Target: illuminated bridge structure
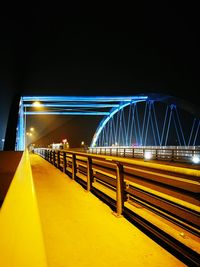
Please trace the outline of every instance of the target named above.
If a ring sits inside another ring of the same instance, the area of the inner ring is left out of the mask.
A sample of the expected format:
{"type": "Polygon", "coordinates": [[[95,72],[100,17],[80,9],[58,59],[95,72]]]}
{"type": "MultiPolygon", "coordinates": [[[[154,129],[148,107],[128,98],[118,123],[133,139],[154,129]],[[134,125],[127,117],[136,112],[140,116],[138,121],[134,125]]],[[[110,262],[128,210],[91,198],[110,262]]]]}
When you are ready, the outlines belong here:
{"type": "Polygon", "coordinates": [[[25,147],[26,119],[28,115],[95,115],[103,116],[91,143],[91,149],[98,149],[100,145],[123,145],[132,146],[133,144],[148,145],[151,139],[153,145],[171,145],[173,140],[178,140],[178,145],[199,145],[199,116],[188,116],[186,110],[181,114],[181,107],[171,98],[152,95],[147,96],[113,97],[33,97],[23,96],[13,110],[19,109],[19,115],[15,150],[25,151],[5,151],[0,154],[0,204],[2,203],[0,214],[0,264],[5,267],[48,266],[141,266],[147,265],[160,266],[161,261],[170,266],[199,266],[200,252],[200,232],[199,228],[200,216],[199,200],[200,186],[199,180],[200,174],[199,165],[171,162],[157,162],[136,157],[135,147],[128,148],[129,157],[123,158],[121,154],[127,152],[114,147],[116,155],[99,155],[91,150],[86,152],[73,150],[57,150],[45,148],[36,148],[32,154],[25,147]],[[40,106],[35,107],[34,101],[40,101],[40,106]]]}
{"type": "Polygon", "coordinates": [[[104,147],[117,146],[122,147],[145,146],[196,146],[200,145],[200,121],[198,116],[190,113],[184,105],[180,105],[178,101],[172,97],[154,94],[147,95],[123,96],[22,96],[20,102],[19,115],[16,140],[16,150],[24,150],[25,146],[26,119],[28,115],[76,115],[99,116],[104,116],[94,134],[90,147],[104,147]],[[35,107],[36,101],[40,101],[40,107],[35,107]]]}

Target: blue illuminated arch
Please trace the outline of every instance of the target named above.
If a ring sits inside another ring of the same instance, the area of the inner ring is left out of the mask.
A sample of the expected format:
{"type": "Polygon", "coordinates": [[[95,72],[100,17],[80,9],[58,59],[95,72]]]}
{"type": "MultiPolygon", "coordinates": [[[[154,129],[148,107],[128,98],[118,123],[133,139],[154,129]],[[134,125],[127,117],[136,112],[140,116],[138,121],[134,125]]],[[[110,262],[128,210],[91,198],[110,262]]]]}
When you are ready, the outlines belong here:
{"type": "Polygon", "coordinates": [[[110,119],[118,112],[122,109],[131,104],[141,102],[146,101],[148,97],[144,97],[144,98],[136,100],[134,100],[124,103],[125,102],[120,103],[119,107],[115,108],[112,108],[109,115],[102,120],[99,125],[94,135],[91,143],[91,147],[94,147],[96,144],[96,142],[101,132],[110,119]]]}
{"type": "MultiPolygon", "coordinates": [[[[147,116],[147,125],[152,128],[154,119],[155,129],[153,135],[158,135],[158,145],[165,144],[168,137],[169,128],[171,122],[169,121],[165,123],[165,119],[163,118],[164,123],[163,127],[166,131],[166,135],[162,130],[159,133],[155,116],[151,111],[154,112],[154,102],[164,102],[169,107],[170,121],[177,119],[177,123],[175,126],[175,132],[180,132],[179,137],[184,141],[183,144],[186,144],[177,112],[176,105],[188,109],[189,105],[183,105],[183,102],[168,95],[152,94],[148,94],[148,96],[141,95],[131,96],[22,96],[21,98],[19,110],[19,116],[16,139],[16,150],[24,150],[25,146],[26,115],[73,115],[104,116],[97,129],[93,137],[91,144],[92,148],[96,144],[99,137],[103,132],[102,130],[109,126],[109,122],[113,123],[114,115],[118,116],[118,111],[120,115],[127,106],[135,105],[140,102],[146,102],[149,108],[147,116]],[[33,109],[33,101],[41,101],[43,109],[33,109]]],[[[200,125],[199,114],[192,127],[190,136],[187,144],[195,144],[199,143],[198,138],[200,130],[200,125]]],[[[146,141],[147,137],[146,130],[145,131],[142,126],[141,133],[142,138],[146,141]]]]}

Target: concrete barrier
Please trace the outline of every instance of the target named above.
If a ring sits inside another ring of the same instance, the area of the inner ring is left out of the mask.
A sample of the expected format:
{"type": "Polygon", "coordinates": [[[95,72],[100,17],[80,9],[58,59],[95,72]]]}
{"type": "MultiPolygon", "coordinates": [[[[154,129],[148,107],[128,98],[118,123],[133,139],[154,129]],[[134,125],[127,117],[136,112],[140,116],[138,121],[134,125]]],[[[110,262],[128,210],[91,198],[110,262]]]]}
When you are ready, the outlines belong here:
{"type": "Polygon", "coordinates": [[[34,187],[31,170],[28,152],[24,152],[8,191],[0,211],[0,266],[7,267],[43,267],[47,266],[45,250],[38,208],[37,205],[37,201],[34,187]]]}

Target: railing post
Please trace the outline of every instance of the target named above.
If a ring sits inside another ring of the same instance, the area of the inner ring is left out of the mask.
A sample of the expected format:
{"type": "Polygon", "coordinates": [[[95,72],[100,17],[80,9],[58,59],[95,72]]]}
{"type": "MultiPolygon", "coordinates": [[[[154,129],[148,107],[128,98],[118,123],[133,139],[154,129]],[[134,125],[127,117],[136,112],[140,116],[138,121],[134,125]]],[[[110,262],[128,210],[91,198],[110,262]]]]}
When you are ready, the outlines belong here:
{"type": "Polygon", "coordinates": [[[47,160],[47,150],[45,150],[45,160],[47,160]]]}
{"type": "Polygon", "coordinates": [[[50,150],[48,150],[48,162],[50,162],[51,154],[50,150]]]}
{"type": "Polygon", "coordinates": [[[116,203],[116,214],[114,214],[118,217],[121,217],[122,215],[124,203],[124,198],[123,181],[123,166],[119,163],[117,161],[116,166],[116,203]]]}
{"type": "Polygon", "coordinates": [[[63,152],[63,172],[66,173],[66,152],[63,152]]]}
{"type": "Polygon", "coordinates": [[[49,161],[52,165],[52,157],[53,151],[51,149],[49,152],[49,161]]]}
{"type": "Polygon", "coordinates": [[[55,167],[55,151],[53,151],[53,164],[55,167]]]}
{"type": "Polygon", "coordinates": [[[90,191],[91,189],[93,175],[92,166],[92,161],[91,157],[88,157],[87,160],[87,191],[90,191]]]}
{"type": "MultiPolygon", "coordinates": [[[[172,161],[174,161],[175,157],[175,153],[174,154],[175,150],[174,149],[170,150],[172,151],[171,160],[172,161]]],[[[177,149],[176,151],[177,153],[177,149]]],[[[177,154],[176,152],[176,156],[177,154]]]]}
{"type": "Polygon", "coordinates": [[[74,180],[76,176],[76,155],[74,154],[72,154],[72,179],[74,180]]]}
{"type": "Polygon", "coordinates": [[[59,170],[60,166],[60,151],[58,151],[57,154],[57,167],[59,170]]]}

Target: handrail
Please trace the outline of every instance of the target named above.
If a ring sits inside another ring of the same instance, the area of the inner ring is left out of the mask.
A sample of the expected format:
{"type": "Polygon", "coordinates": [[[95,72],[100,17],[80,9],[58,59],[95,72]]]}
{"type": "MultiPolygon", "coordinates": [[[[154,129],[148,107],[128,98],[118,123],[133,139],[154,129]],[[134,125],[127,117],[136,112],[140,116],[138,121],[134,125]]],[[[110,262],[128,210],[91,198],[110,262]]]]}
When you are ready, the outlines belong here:
{"type": "MultiPolygon", "coordinates": [[[[106,164],[106,162],[109,164],[114,164],[115,174],[116,178],[119,166],[123,167],[121,172],[123,172],[123,168],[130,166],[140,168],[147,168],[152,171],[150,177],[155,169],[155,174],[157,171],[161,171],[164,173],[160,176],[165,176],[168,174],[182,175],[192,179],[193,176],[194,181],[187,179],[187,184],[193,184],[195,188],[199,190],[199,182],[195,180],[200,177],[200,170],[188,168],[185,168],[177,166],[172,166],[161,164],[150,162],[136,161],[138,160],[117,157],[111,156],[92,154],[70,150],[64,151],[66,150],[52,150],[44,148],[36,148],[35,153],[40,155],[59,168],[61,167],[61,153],[65,156],[62,156],[63,164],[62,168],[65,173],[66,169],[66,160],[67,156],[71,155],[71,166],[72,172],[71,170],[72,179],[75,179],[77,170],[77,166],[78,156],[85,158],[87,162],[90,160],[99,160],[102,164],[106,164]],[[65,160],[65,165],[64,163],[65,160]]],[[[90,168],[87,164],[87,177],[89,177],[90,168]]],[[[116,200],[121,203],[120,195],[116,200]]],[[[184,179],[180,178],[182,181],[183,184],[184,179]]],[[[168,176],[166,181],[168,180],[170,176],[168,176]]],[[[178,184],[173,186],[178,187],[178,184]]],[[[164,182],[165,185],[168,182],[164,182]]],[[[187,190],[191,191],[188,188],[187,190]]],[[[121,207],[118,208],[121,210],[121,207]]],[[[119,183],[121,183],[120,181],[119,179],[119,183]]],[[[199,207],[198,210],[199,213],[199,207]]]]}
{"type": "Polygon", "coordinates": [[[129,158],[144,158],[149,155],[151,159],[165,161],[181,162],[186,163],[192,163],[193,157],[198,157],[199,161],[200,159],[200,147],[198,146],[190,146],[186,147],[178,146],[145,146],[125,147],[111,146],[109,147],[90,147],[88,148],[88,152],[94,154],[100,154],[104,155],[117,156],[129,158]]]}
{"type": "MultiPolygon", "coordinates": [[[[61,151],[71,154],[88,157],[92,157],[94,159],[100,159],[108,161],[112,161],[114,163],[118,162],[122,164],[129,164],[134,165],[147,167],[159,170],[166,171],[170,171],[179,174],[187,175],[196,177],[200,177],[200,171],[199,169],[187,168],[176,165],[171,165],[160,164],[156,162],[146,161],[138,161],[133,158],[126,158],[101,154],[97,154],[82,152],[71,150],[60,150],[61,151]]],[[[46,150],[47,151],[51,151],[57,153],[59,150],[50,150],[52,149],[44,148],[36,148],[35,151],[38,151],[38,154],[42,154],[41,152],[46,150]]]]}
{"type": "Polygon", "coordinates": [[[74,180],[80,183],[86,190],[91,192],[103,199],[115,210],[113,213],[116,217],[120,217],[124,215],[138,224],[144,229],[176,252],[179,257],[191,266],[198,266],[200,249],[199,246],[200,235],[199,226],[199,216],[200,212],[198,195],[200,191],[199,176],[200,178],[200,170],[193,169],[167,165],[126,158],[103,155],[92,154],[70,150],[54,150],[43,148],[37,148],[33,151],[42,157],[68,175],[74,180]]]}
{"type": "Polygon", "coordinates": [[[37,203],[36,195],[34,187],[28,151],[25,151],[19,164],[6,196],[0,211],[0,266],[7,267],[37,267],[46,267],[47,263],[46,258],[40,219],[37,203]]]}

